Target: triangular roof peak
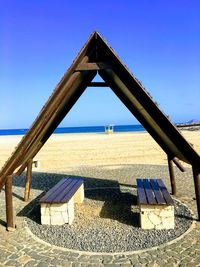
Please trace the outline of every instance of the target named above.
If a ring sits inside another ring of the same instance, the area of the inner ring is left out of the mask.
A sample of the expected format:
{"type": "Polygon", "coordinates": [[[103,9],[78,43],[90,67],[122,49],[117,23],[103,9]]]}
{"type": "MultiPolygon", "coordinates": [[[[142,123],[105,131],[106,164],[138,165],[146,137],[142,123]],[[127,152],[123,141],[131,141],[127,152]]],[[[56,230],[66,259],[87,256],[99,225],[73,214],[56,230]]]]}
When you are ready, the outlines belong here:
{"type": "Polygon", "coordinates": [[[98,73],[105,82],[105,85],[110,87],[123,103],[145,128],[170,158],[177,158],[186,162],[194,166],[199,169],[200,163],[200,157],[192,147],[185,139],[177,129],[161,111],[139,82],[122,62],[117,55],[98,32],[94,31],[89,38],[74,61],[61,80],[29,130],[23,138],[10,158],[5,164],[0,172],[0,188],[2,187],[8,175],[12,175],[17,169],[24,170],[30,160],[35,156],[82,94],[87,87],[90,86],[94,77],[98,73]]]}

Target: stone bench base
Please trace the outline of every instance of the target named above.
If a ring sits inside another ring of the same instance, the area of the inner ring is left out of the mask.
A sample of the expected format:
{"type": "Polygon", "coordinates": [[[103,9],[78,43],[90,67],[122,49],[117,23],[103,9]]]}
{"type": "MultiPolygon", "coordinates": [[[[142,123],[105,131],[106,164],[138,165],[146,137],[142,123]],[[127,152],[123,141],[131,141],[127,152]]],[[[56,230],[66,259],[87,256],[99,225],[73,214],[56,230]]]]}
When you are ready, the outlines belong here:
{"type": "Polygon", "coordinates": [[[72,223],[74,219],[74,203],[82,203],[84,199],[84,186],[83,183],[71,199],[66,203],[42,203],[40,204],[41,210],[41,224],[52,225],[61,225],[66,224],[64,223],[73,224],[72,223]]]}
{"type": "Polygon", "coordinates": [[[140,205],[140,224],[142,229],[174,229],[174,206],[169,205],[140,205]]]}
{"type": "Polygon", "coordinates": [[[54,225],[62,225],[66,223],[72,224],[74,217],[74,200],[75,199],[71,198],[68,203],[64,203],[58,204],[56,203],[52,204],[46,203],[41,203],[41,224],[54,225]]]}

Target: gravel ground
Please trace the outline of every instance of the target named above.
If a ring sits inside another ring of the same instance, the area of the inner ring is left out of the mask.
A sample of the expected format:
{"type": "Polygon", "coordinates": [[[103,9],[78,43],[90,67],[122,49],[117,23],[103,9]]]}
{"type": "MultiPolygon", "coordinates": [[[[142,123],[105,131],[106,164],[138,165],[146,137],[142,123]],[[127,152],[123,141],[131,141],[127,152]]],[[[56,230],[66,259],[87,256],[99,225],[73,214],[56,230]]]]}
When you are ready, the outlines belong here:
{"type": "MultiPolygon", "coordinates": [[[[176,180],[177,184],[177,199],[186,204],[193,212],[193,226],[189,232],[185,235],[171,243],[171,242],[152,250],[147,250],[130,253],[123,253],[115,254],[111,253],[105,254],[99,254],[87,252],[78,252],[74,250],[63,249],[41,242],[28,231],[24,220],[28,221],[30,228],[34,223],[38,227],[35,212],[37,212],[37,203],[41,196],[53,186],[61,179],[65,177],[81,177],[85,179],[86,198],[82,206],[76,206],[76,215],[73,227],[75,227],[76,221],[82,218],[82,222],[89,222],[82,225],[86,230],[91,225],[96,228],[100,229],[102,221],[106,226],[111,225],[116,239],[121,228],[123,231],[122,237],[128,236],[128,241],[125,243],[130,243],[131,240],[127,234],[130,228],[139,231],[136,226],[137,218],[133,213],[134,220],[130,220],[130,205],[128,205],[127,198],[132,202],[131,209],[134,214],[134,208],[136,188],[135,189],[136,178],[162,178],[170,192],[170,186],[168,166],[139,164],[132,164],[120,165],[83,166],[63,169],[62,173],[56,169],[52,173],[45,171],[33,172],[30,200],[29,202],[23,202],[24,187],[26,174],[24,173],[19,177],[14,177],[13,186],[13,199],[16,215],[16,221],[17,229],[13,232],[7,232],[5,226],[6,217],[5,210],[5,196],[3,190],[0,195],[0,266],[31,267],[46,267],[65,266],[69,267],[92,266],[106,267],[111,266],[122,266],[126,267],[131,266],[151,267],[160,266],[170,267],[174,266],[181,267],[195,267],[200,266],[200,226],[199,221],[196,221],[197,215],[193,178],[191,169],[187,167],[186,172],[182,173],[175,167],[176,180]],[[109,195],[103,190],[98,190],[103,187],[120,187],[120,191],[124,192],[120,198],[121,202],[117,204],[120,208],[120,212],[116,215],[114,203],[109,206],[109,195]],[[120,206],[123,198],[125,202],[127,209],[123,208],[128,217],[120,216],[123,211],[120,206]],[[87,218],[83,213],[87,210],[87,218]],[[129,223],[125,218],[129,217],[129,223]],[[112,207],[111,211],[107,207],[112,207]],[[90,190],[92,187],[94,191],[90,190]],[[31,209],[33,213],[30,214],[31,209]]],[[[182,225],[186,229],[191,221],[191,214],[186,210],[183,214],[175,218],[182,222],[181,230],[182,232],[182,225]]],[[[90,239],[84,236],[83,241],[87,246],[90,241],[90,239]]],[[[68,239],[68,233],[65,229],[65,239],[68,239]]],[[[86,231],[82,234],[92,235],[86,231]]],[[[101,236],[97,242],[101,244],[101,236]]],[[[64,228],[69,226],[66,225],[58,228],[64,228]]],[[[38,229],[38,236],[41,240],[40,234],[38,229]]],[[[52,232],[55,232],[54,227],[52,227],[52,232]]],[[[77,237],[78,231],[74,238],[77,237]]]]}
{"type": "MultiPolygon", "coordinates": [[[[75,218],[72,225],[54,226],[40,225],[40,207],[37,199],[31,204],[32,208],[27,219],[27,224],[31,231],[38,237],[53,245],[81,251],[100,252],[111,253],[116,252],[135,251],[160,245],[176,238],[182,234],[188,229],[192,222],[192,216],[189,209],[184,205],[175,200],[175,229],[171,230],[142,230],[139,226],[139,211],[137,205],[137,197],[135,188],[129,188],[121,186],[121,187],[110,188],[106,187],[102,188],[93,188],[85,190],[85,198],[84,203],[75,206],[75,218]]],[[[105,185],[102,180],[102,186],[107,186],[105,185]]]]}

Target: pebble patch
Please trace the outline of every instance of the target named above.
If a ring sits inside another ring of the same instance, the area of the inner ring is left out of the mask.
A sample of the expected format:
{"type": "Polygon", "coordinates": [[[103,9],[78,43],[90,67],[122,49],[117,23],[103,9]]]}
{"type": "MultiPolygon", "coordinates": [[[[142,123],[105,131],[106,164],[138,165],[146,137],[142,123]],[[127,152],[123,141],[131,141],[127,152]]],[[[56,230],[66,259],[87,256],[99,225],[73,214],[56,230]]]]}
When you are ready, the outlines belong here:
{"type": "Polygon", "coordinates": [[[94,188],[85,190],[85,199],[83,203],[75,205],[75,218],[72,225],[55,226],[43,225],[40,224],[40,206],[37,198],[32,204],[32,208],[26,220],[29,228],[37,237],[51,244],[58,246],[80,251],[109,253],[135,251],[154,247],[170,241],[182,235],[190,226],[192,222],[192,216],[189,209],[181,203],[175,200],[175,228],[172,230],[142,230],[139,226],[139,210],[137,204],[136,188],[94,188]]]}

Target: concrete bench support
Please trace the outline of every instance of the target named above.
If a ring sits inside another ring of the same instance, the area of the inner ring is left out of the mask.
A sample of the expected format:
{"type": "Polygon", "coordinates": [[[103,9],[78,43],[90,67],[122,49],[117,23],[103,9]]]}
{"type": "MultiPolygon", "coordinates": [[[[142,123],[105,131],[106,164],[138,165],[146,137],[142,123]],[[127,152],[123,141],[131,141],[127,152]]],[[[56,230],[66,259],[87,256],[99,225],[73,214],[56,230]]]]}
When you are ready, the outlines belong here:
{"type": "Polygon", "coordinates": [[[67,223],[71,225],[74,219],[74,201],[72,197],[68,202],[69,203],[63,203],[59,204],[55,203],[53,204],[45,203],[41,203],[41,224],[54,225],[62,225],[67,223]]]}
{"type": "Polygon", "coordinates": [[[166,187],[161,179],[137,179],[138,201],[140,213],[140,225],[142,229],[174,229],[174,205],[173,200],[168,192],[166,187]]]}
{"type": "Polygon", "coordinates": [[[69,180],[65,179],[64,179],[60,181],[60,182],[47,192],[45,196],[40,200],[41,214],[41,224],[52,225],[62,225],[67,223],[71,225],[74,219],[74,203],[82,203],[84,199],[84,185],[82,181],[78,180],[78,182],[74,179],[69,180]],[[57,192],[59,192],[60,200],[58,198],[57,192]],[[64,196],[62,199],[62,195],[64,196]],[[49,203],[48,201],[49,198],[49,203]]]}
{"type": "Polygon", "coordinates": [[[174,206],[160,205],[140,205],[140,224],[142,229],[174,229],[174,206]]]}

